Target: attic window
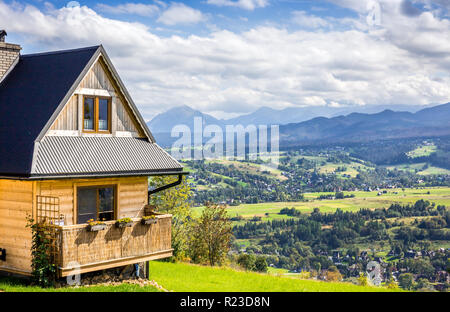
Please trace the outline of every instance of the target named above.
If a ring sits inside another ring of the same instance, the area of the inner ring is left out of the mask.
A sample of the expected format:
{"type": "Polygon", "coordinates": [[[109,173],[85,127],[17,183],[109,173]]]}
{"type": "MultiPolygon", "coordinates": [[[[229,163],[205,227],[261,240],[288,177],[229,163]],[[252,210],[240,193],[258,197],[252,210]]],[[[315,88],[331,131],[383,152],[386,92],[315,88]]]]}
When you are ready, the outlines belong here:
{"type": "Polygon", "coordinates": [[[83,115],[83,131],[89,133],[89,132],[102,133],[109,133],[111,128],[111,102],[110,98],[98,97],[84,96],[83,115]]]}

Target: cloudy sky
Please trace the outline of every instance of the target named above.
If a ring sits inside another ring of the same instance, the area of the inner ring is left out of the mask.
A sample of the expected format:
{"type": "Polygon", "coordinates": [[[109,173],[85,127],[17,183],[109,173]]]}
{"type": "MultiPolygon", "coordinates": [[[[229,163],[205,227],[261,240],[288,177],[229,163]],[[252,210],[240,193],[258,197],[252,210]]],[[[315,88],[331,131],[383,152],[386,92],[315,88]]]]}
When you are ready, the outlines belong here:
{"type": "Polygon", "coordinates": [[[0,27],[8,31],[7,42],[22,44],[24,53],[29,53],[103,44],[146,120],[172,107],[187,105],[218,117],[231,117],[267,106],[279,109],[296,106],[343,106],[397,104],[421,105],[450,102],[450,0],[244,0],[150,1],[143,0],[121,1],[10,1],[0,0],[0,27]]]}

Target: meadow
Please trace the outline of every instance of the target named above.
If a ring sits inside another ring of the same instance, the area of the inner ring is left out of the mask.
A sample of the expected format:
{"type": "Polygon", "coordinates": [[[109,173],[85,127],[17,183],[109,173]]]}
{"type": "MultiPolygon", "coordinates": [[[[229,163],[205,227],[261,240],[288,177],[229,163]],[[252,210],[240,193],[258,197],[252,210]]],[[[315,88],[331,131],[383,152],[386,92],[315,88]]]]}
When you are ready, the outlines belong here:
{"type": "MultiPolygon", "coordinates": [[[[301,279],[294,276],[285,275],[286,270],[280,269],[272,269],[267,273],[259,273],[236,270],[229,267],[213,267],[182,263],[176,263],[154,261],[150,262],[150,278],[169,291],[180,292],[388,292],[401,290],[382,287],[360,286],[349,283],[339,282],[329,282],[301,279]]],[[[161,291],[154,287],[123,284],[116,286],[106,286],[102,285],[86,287],[43,288],[35,286],[28,286],[23,280],[0,277],[0,292],[125,292],[154,292],[161,291]]]]}
{"type": "MultiPolygon", "coordinates": [[[[381,195],[377,195],[384,190],[367,192],[363,191],[348,192],[344,192],[344,195],[355,195],[351,198],[318,200],[319,196],[324,195],[334,195],[334,193],[324,192],[304,193],[305,201],[297,202],[274,202],[251,204],[242,204],[238,206],[230,206],[226,208],[231,217],[238,215],[245,219],[249,219],[255,216],[261,217],[262,221],[291,218],[291,217],[279,214],[280,210],[287,207],[290,208],[294,207],[304,213],[311,213],[315,208],[319,208],[321,212],[326,213],[334,212],[338,208],[344,211],[350,211],[354,212],[364,208],[373,209],[389,207],[392,203],[409,204],[414,204],[417,200],[422,199],[427,200],[438,205],[443,205],[450,206],[450,187],[432,187],[434,188],[406,189],[388,189],[381,195]]],[[[195,215],[199,215],[204,207],[194,207],[193,211],[195,215]]]]}
{"type": "Polygon", "coordinates": [[[29,282],[23,279],[7,277],[0,277],[0,292],[159,292],[162,291],[150,285],[146,286],[141,286],[134,284],[128,284],[124,283],[119,285],[99,285],[86,287],[82,286],[54,288],[50,287],[48,288],[44,288],[37,286],[33,286],[29,285],[29,282]]]}
{"type": "Polygon", "coordinates": [[[336,282],[327,282],[312,280],[303,280],[298,278],[278,275],[241,271],[235,270],[228,267],[212,267],[181,263],[151,262],[150,267],[150,278],[156,281],[161,285],[170,291],[183,292],[375,292],[400,291],[397,289],[390,289],[382,287],[359,286],[350,283],[336,282]]]}

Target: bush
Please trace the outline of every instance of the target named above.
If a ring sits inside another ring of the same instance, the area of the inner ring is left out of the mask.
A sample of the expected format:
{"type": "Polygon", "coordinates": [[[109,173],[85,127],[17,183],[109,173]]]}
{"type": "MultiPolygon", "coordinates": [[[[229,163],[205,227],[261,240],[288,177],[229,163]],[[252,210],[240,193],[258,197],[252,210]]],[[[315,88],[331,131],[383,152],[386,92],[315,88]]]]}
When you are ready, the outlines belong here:
{"type": "Polygon", "coordinates": [[[27,216],[27,227],[31,228],[32,236],[32,241],[31,252],[32,258],[31,262],[33,283],[42,287],[49,287],[53,286],[56,280],[56,267],[51,251],[51,235],[53,235],[45,224],[41,224],[35,223],[34,219],[30,216],[27,216]]]}
{"type": "Polygon", "coordinates": [[[256,257],[252,254],[240,254],[237,260],[237,263],[243,268],[247,270],[254,270],[255,266],[256,257]]]}
{"type": "Polygon", "coordinates": [[[360,276],[358,278],[358,284],[362,286],[367,286],[368,284],[367,278],[364,273],[360,273],[360,276]]]}
{"type": "Polygon", "coordinates": [[[265,257],[261,256],[260,256],[256,258],[254,267],[255,269],[255,271],[262,272],[267,272],[268,268],[267,262],[265,257]]]}
{"type": "Polygon", "coordinates": [[[411,290],[414,286],[414,278],[412,274],[410,273],[404,273],[399,276],[399,286],[404,289],[411,290]]]}

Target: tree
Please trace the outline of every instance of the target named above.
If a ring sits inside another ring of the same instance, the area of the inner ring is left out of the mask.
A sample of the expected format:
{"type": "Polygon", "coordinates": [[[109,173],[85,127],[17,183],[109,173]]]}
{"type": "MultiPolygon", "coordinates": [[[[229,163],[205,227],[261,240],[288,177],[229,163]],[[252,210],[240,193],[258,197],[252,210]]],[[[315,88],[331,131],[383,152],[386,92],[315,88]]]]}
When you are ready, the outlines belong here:
{"type": "Polygon", "coordinates": [[[261,256],[260,256],[256,258],[255,263],[255,271],[260,272],[267,272],[268,268],[267,262],[265,257],[261,256]]]}
{"type": "Polygon", "coordinates": [[[341,273],[338,271],[334,272],[330,271],[327,271],[326,276],[327,281],[331,281],[335,282],[342,281],[343,278],[341,273]]]}
{"type": "Polygon", "coordinates": [[[255,270],[255,264],[256,260],[254,255],[253,254],[249,254],[243,253],[245,254],[240,254],[238,257],[237,262],[240,266],[247,270],[255,270]]]}
{"type": "Polygon", "coordinates": [[[336,192],[335,194],[335,198],[338,199],[344,199],[344,192],[336,192]]]}
{"type": "Polygon", "coordinates": [[[222,263],[229,249],[232,236],[232,226],[226,211],[226,206],[207,203],[199,219],[195,220],[190,232],[190,247],[191,257],[196,263],[208,262],[212,266],[222,263]]]}
{"type": "Polygon", "coordinates": [[[358,280],[359,285],[363,286],[367,286],[368,284],[367,276],[363,273],[360,273],[360,277],[359,275],[358,280]]]}
{"type": "Polygon", "coordinates": [[[434,291],[434,288],[432,284],[425,278],[420,278],[417,282],[417,283],[414,288],[416,289],[414,290],[425,291],[434,291]]]}
{"type": "Polygon", "coordinates": [[[391,289],[395,289],[398,288],[398,284],[392,279],[387,283],[387,288],[391,289]]]}
{"type": "Polygon", "coordinates": [[[398,279],[399,283],[399,286],[404,289],[410,290],[413,288],[414,284],[414,279],[413,274],[409,273],[403,273],[405,274],[401,274],[398,279]]]}
{"type": "MultiPolygon", "coordinates": [[[[190,225],[192,219],[191,214],[191,205],[190,198],[192,194],[191,188],[184,177],[179,185],[151,195],[149,199],[149,204],[156,206],[158,211],[172,214],[172,242],[173,254],[176,259],[181,259],[185,257],[187,252],[187,236],[190,225]]],[[[149,187],[154,188],[160,187],[176,181],[176,178],[171,176],[155,176],[149,179],[149,187]]]]}

